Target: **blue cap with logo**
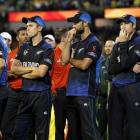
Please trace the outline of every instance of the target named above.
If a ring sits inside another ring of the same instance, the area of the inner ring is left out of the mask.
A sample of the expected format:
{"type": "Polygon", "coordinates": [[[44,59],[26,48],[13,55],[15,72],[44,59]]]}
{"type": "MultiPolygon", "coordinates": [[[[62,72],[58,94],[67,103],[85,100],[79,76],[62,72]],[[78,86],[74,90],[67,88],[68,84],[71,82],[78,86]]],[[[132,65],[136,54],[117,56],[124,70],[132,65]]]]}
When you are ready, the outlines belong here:
{"type": "Polygon", "coordinates": [[[28,18],[24,17],[22,18],[22,22],[27,24],[27,22],[32,21],[30,22],[34,22],[38,24],[44,29],[46,28],[46,24],[44,20],[39,16],[33,16],[35,17],[28,18]]]}
{"type": "Polygon", "coordinates": [[[86,12],[81,12],[79,13],[74,16],[67,19],[68,23],[69,22],[77,23],[81,21],[86,22],[90,24],[92,23],[92,19],[90,15],[86,12]]]}
{"type": "Polygon", "coordinates": [[[130,15],[126,14],[128,15],[123,15],[122,17],[117,20],[117,23],[121,24],[119,23],[123,22],[127,22],[126,23],[132,22],[130,23],[136,24],[136,18],[132,15],[130,15]]]}

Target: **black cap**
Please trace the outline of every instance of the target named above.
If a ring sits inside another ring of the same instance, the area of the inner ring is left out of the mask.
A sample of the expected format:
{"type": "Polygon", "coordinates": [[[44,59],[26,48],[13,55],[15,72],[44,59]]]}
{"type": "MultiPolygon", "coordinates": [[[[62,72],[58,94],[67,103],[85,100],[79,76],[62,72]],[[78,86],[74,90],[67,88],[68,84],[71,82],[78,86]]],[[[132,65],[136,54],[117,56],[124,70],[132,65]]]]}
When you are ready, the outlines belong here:
{"type": "Polygon", "coordinates": [[[69,22],[77,23],[81,21],[87,22],[91,24],[92,20],[90,15],[86,12],[81,12],[79,13],[74,16],[67,19],[68,23],[69,22]]]}
{"type": "Polygon", "coordinates": [[[130,22],[134,24],[136,24],[136,18],[132,15],[124,15],[116,21],[118,22],[116,23],[120,24],[121,22],[125,22],[129,23],[130,22]]]}
{"type": "Polygon", "coordinates": [[[33,16],[35,17],[28,18],[24,17],[22,18],[22,22],[27,24],[27,22],[32,21],[30,22],[34,22],[38,24],[44,29],[46,28],[46,24],[44,20],[39,16],[33,16]]]}

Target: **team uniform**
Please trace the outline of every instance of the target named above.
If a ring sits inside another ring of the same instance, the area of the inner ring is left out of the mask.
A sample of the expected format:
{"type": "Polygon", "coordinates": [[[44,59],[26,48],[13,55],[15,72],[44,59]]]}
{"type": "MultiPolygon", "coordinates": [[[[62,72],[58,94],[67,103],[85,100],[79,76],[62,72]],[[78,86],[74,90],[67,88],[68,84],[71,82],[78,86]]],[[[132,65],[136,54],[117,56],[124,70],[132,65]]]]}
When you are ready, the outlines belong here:
{"type": "MultiPolygon", "coordinates": [[[[29,131],[31,127],[35,127],[35,131],[37,135],[37,139],[42,140],[46,140],[48,139],[50,115],[51,105],[51,95],[50,91],[51,83],[50,77],[49,72],[49,70],[43,78],[34,79],[32,80],[23,78],[22,86],[22,90],[20,98],[21,98],[16,120],[14,134],[14,140],[20,140],[18,139],[26,140],[29,135],[29,131]]],[[[52,47],[43,40],[36,46],[32,46],[31,42],[25,44],[21,47],[17,56],[16,59],[21,61],[23,66],[28,67],[39,67],[39,65],[47,65],[50,69],[52,65],[53,61],[53,51],[52,47]]]]}
{"type": "Polygon", "coordinates": [[[101,134],[101,136],[105,138],[106,134],[107,122],[107,101],[110,89],[110,81],[112,77],[108,74],[109,57],[104,54],[102,54],[97,63],[96,68],[96,76],[97,90],[98,94],[97,101],[97,113],[98,127],[101,134]]]}
{"type": "Polygon", "coordinates": [[[113,49],[112,55],[110,59],[109,69],[109,73],[114,75],[113,79],[112,80],[112,86],[110,95],[109,100],[109,134],[110,140],[123,140],[124,138],[123,133],[124,131],[127,136],[125,136],[127,140],[136,140],[140,139],[140,120],[139,122],[140,114],[140,84],[140,75],[139,73],[137,74],[133,72],[132,71],[133,66],[138,62],[140,62],[140,46],[139,48],[140,42],[140,36],[135,32],[132,37],[131,40],[120,43],[117,43],[115,47],[113,49]]]}
{"type": "Polygon", "coordinates": [[[96,128],[95,117],[95,104],[96,90],[95,86],[96,72],[96,62],[100,56],[101,52],[100,44],[99,43],[96,37],[92,34],[90,34],[87,38],[78,42],[74,43],[71,47],[72,51],[74,51],[74,59],[78,59],[89,58],[93,60],[92,64],[91,64],[87,70],[81,70],[73,66],[71,66],[68,82],[67,90],[66,94],[68,101],[68,121],[69,129],[72,133],[73,134],[71,139],[75,139],[92,140],[96,140],[98,136],[98,133],[96,128]]]}
{"type": "Polygon", "coordinates": [[[6,106],[8,94],[7,83],[6,79],[7,81],[7,69],[8,63],[7,65],[8,53],[8,47],[4,41],[4,40],[0,35],[0,58],[4,59],[5,63],[4,69],[3,70],[0,76],[0,125],[1,125],[3,114],[6,106]]]}
{"type": "Polygon", "coordinates": [[[65,66],[64,67],[61,63],[60,57],[61,59],[61,49],[57,46],[54,51],[54,61],[52,69],[52,92],[54,95],[54,100],[55,118],[56,136],[56,140],[64,140],[64,130],[66,122],[67,105],[66,96],[66,90],[68,78],[70,68],[70,64],[69,64],[65,66]]]}

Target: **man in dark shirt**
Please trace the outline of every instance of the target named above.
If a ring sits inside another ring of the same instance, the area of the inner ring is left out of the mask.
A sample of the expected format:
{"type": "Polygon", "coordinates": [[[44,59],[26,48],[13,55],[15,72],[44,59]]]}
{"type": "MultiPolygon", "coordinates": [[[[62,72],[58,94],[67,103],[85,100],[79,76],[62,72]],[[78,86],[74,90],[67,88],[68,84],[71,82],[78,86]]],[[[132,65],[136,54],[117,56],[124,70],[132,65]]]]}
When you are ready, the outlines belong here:
{"type": "Polygon", "coordinates": [[[31,40],[31,42],[24,44],[20,49],[15,60],[14,61],[12,65],[11,71],[15,74],[21,76],[23,79],[22,91],[21,96],[21,101],[20,103],[16,121],[15,125],[14,136],[13,140],[26,140],[29,135],[29,131],[32,126],[36,127],[35,128],[35,132],[37,135],[37,139],[40,140],[47,140],[48,138],[49,124],[50,117],[51,103],[51,97],[50,88],[51,84],[50,80],[49,71],[52,65],[53,61],[53,50],[51,46],[44,40],[43,41],[42,32],[46,27],[45,21],[40,17],[38,16],[34,16],[36,17],[28,18],[22,18],[22,22],[26,23],[27,25],[27,32],[28,36],[31,40]]]}
{"type": "Polygon", "coordinates": [[[91,20],[92,20],[90,15],[86,12],[77,13],[74,17],[68,18],[68,21],[74,23],[73,28],[67,33],[66,42],[65,48],[62,51],[62,64],[66,64],[70,63],[71,65],[66,95],[68,100],[68,126],[70,127],[67,129],[71,131],[73,135],[72,139],[93,140],[97,140],[99,136],[99,134],[96,128],[95,117],[95,102],[94,102],[96,94],[95,87],[96,67],[95,69],[96,63],[97,61],[100,56],[101,52],[101,49],[100,44],[97,38],[91,32],[90,28],[91,20]],[[81,39],[73,43],[76,34],[80,34],[81,39]]]}
{"type": "Polygon", "coordinates": [[[113,74],[111,91],[109,99],[109,136],[110,140],[125,140],[123,139],[132,140],[136,140],[140,139],[140,120],[139,122],[140,114],[140,84],[139,79],[140,81],[140,75],[139,73],[135,73],[134,66],[138,66],[137,62],[140,62],[140,35],[137,34],[136,29],[136,19],[134,16],[130,15],[124,15],[116,22],[120,23],[120,32],[119,36],[117,40],[118,42],[113,49],[112,55],[110,59],[109,70],[109,74],[113,74]]]}

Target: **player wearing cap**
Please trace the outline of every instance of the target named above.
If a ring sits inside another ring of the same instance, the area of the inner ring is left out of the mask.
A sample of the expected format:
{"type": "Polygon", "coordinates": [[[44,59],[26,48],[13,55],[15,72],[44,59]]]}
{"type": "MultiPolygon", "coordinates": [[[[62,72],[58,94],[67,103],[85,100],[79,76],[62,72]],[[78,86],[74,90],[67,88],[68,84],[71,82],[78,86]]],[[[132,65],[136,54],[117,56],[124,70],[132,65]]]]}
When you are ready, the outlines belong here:
{"type": "Polygon", "coordinates": [[[114,75],[113,79],[112,80],[112,86],[110,95],[109,100],[109,139],[112,140],[136,140],[140,139],[140,120],[139,122],[140,114],[140,72],[140,67],[139,65],[139,70],[136,74],[135,70],[135,66],[138,65],[137,62],[140,62],[140,35],[137,34],[136,29],[136,19],[134,16],[130,15],[125,15],[120,18],[117,22],[120,23],[120,31],[119,35],[117,39],[118,42],[113,49],[112,55],[110,59],[109,69],[109,73],[114,75]]]}
{"type": "Polygon", "coordinates": [[[44,40],[43,41],[42,32],[46,27],[45,21],[40,17],[38,16],[33,16],[35,17],[27,18],[22,18],[22,22],[26,23],[27,25],[27,32],[28,36],[31,40],[31,42],[24,44],[20,49],[12,65],[11,69],[13,73],[22,77],[23,79],[22,92],[20,98],[21,96],[21,101],[19,107],[15,125],[14,135],[13,139],[16,140],[26,140],[29,136],[29,131],[32,126],[36,127],[35,128],[35,132],[37,135],[37,139],[40,140],[48,140],[49,122],[50,118],[51,102],[50,85],[51,87],[49,72],[53,62],[53,50],[51,46],[44,40]]]}
{"type": "Polygon", "coordinates": [[[84,12],[80,12],[73,17],[69,18],[68,19],[69,22],[73,22],[74,24],[72,29],[67,33],[66,40],[65,48],[62,51],[62,63],[65,64],[69,63],[72,65],[71,66],[68,83],[66,94],[68,101],[67,100],[68,108],[68,130],[72,131],[72,139],[75,140],[81,139],[84,140],[95,140],[99,139],[99,134],[96,128],[95,117],[95,98],[96,94],[95,87],[96,63],[101,53],[101,48],[100,44],[98,40],[92,32],[91,34],[90,26],[92,22],[91,16],[88,13],[84,12]],[[76,34],[80,35],[81,39],[75,42],[74,39],[76,34]]]}
{"type": "Polygon", "coordinates": [[[12,37],[8,32],[2,32],[1,35],[4,39],[8,47],[9,53],[11,51],[12,37]]]}
{"type": "Polygon", "coordinates": [[[44,38],[48,43],[49,44],[54,48],[56,47],[56,42],[54,36],[50,34],[48,34],[44,36],[44,38]]]}

